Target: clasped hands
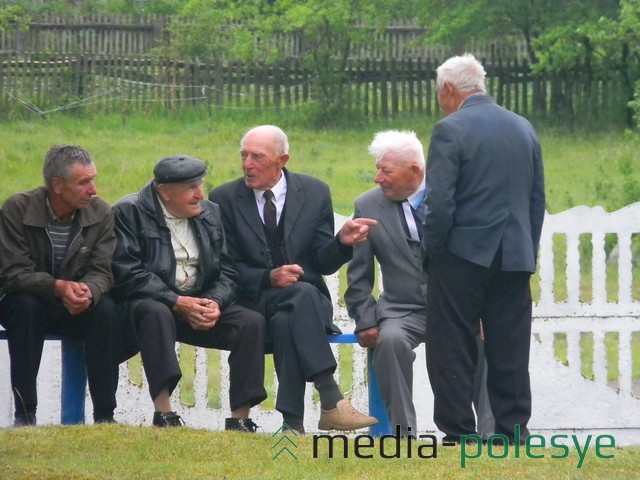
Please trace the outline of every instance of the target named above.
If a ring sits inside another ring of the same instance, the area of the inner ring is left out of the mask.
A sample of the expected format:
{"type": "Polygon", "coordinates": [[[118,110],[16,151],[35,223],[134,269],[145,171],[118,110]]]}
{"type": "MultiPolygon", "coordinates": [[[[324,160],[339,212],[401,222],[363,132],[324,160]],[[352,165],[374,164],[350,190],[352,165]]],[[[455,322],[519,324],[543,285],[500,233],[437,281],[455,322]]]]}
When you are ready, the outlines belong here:
{"type": "Polygon", "coordinates": [[[183,317],[194,330],[208,330],[214,327],[217,323],[221,314],[219,305],[216,301],[206,298],[202,298],[187,296],[179,296],[172,310],[178,315],[183,317]]]}
{"type": "Polygon", "coordinates": [[[72,315],[78,315],[85,312],[92,306],[93,296],[91,290],[85,283],[59,279],[55,279],[55,296],[60,298],[66,310],[72,315]]]}

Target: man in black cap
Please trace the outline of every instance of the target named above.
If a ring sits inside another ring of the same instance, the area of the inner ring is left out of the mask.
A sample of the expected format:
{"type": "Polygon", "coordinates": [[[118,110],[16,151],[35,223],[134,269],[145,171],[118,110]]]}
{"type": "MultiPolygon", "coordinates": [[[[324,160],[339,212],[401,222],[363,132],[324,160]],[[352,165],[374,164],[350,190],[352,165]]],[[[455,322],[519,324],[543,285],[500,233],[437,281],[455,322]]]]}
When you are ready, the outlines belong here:
{"type": "Polygon", "coordinates": [[[123,198],[115,206],[117,244],[113,265],[115,284],[112,294],[120,303],[136,333],[137,341],[155,410],[152,424],[159,427],[181,426],[182,418],[171,409],[170,396],[182,376],[175,351],[175,340],[197,346],[229,350],[231,418],[225,420],[225,429],[254,432],[257,427],[248,416],[250,408],[266,398],[264,386],[264,347],[265,323],[262,315],[234,304],[236,292],[237,273],[227,252],[219,207],[204,198],[202,186],[207,167],[203,161],[184,155],[173,155],[159,161],[154,170],[154,178],[137,193],[123,198]]]}

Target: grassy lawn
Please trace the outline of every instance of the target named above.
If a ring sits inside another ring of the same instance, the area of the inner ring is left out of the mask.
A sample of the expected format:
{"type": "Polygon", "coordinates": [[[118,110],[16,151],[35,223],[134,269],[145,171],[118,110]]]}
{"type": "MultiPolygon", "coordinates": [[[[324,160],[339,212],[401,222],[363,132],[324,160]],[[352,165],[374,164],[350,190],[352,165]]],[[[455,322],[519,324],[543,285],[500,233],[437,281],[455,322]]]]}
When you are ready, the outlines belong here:
{"type": "MultiPolygon", "coordinates": [[[[172,117],[131,117],[125,122],[118,116],[83,119],[58,116],[50,119],[5,123],[0,130],[0,173],[4,181],[0,187],[0,202],[16,191],[33,187],[41,183],[41,166],[45,152],[53,143],[72,143],[82,145],[94,155],[98,169],[99,195],[112,203],[126,194],[139,190],[152,175],[153,166],[161,157],[180,152],[196,156],[207,162],[211,170],[206,182],[209,188],[240,176],[239,141],[244,132],[257,124],[274,123],[282,126],[289,135],[291,147],[291,158],[288,165],[294,171],[313,175],[327,182],[331,186],[336,211],[343,214],[351,214],[353,197],[373,187],[374,161],[367,153],[367,147],[377,130],[392,128],[415,130],[427,150],[433,119],[423,118],[406,119],[390,123],[381,122],[351,129],[313,130],[299,126],[285,115],[209,118],[193,115],[183,114],[172,117]]],[[[618,165],[625,159],[630,160],[632,172],[640,172],[640,157],[631,153],[637,151],[639,141],[621,132],[607,132],[581,135],[540,128],[540,134],[545,160],[548,209],[553,214],[576,205],[595,205],[599,203],[597,185],[611,185],[605,201],[617,208],[625,204],[613,205],[621,193],[624,177],[618,165]]]]}
{"type": "Polygon", "coordinates": [[[640,447],[620,448],[603,448],[596,453],[594,438],[585,454],[583,446],[580,455],[573,446],[565,451],[559,448],[530,448],[529,453],[542,458],[532,458],[522,446],[517,454],[511,445],[505,458],[503,447],[495,447],[489,452],[487,446],[466,447],[464,455],[459,447],[444,447],[427,440],[420,443],[403,441],[396,445],[395,439],[385,439],[382,452],[379,438],[358,452],[363,458],[357,458],[353,436],[346,441],[348,457],[344,458],[343,444],[338,442],[330,453],[327,440],[317,439],[315,449],[313,436],[292,438],[294,445],[288,443],[291,454],[285,451],[278,454],[287,441],[278,435],[261,434],[253,435],[187,429],[157,429],[152,427],[102,426],[44,427],[0,430],[0,477],[5,480],[40,479],[212,479],[401,479],[412,478],[455,479],[479,478],[498,479],[636,479],[640,474],[640,447]]]}

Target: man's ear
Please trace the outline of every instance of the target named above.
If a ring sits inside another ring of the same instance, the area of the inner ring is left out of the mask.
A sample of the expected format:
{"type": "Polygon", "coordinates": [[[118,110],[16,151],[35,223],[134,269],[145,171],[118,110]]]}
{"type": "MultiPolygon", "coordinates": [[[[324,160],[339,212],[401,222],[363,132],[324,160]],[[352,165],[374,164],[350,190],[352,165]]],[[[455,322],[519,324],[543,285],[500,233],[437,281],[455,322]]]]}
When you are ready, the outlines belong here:
{"type": "Polygon", "coordinates": [[[54,176],[51,181],[51,189],[54,193],[59,194],[61,193],[64,182],[61,177],[55,176],[54,176]]]}
{"type": "Polygon", "coordinates": [[[167,201],[170,197],[169,193],[165,184],[158,184],[156,189],[158,193],[162,200],[167,201]]]}
{"type": "Polygon", "coordinates": [[[282,167],[284,167],[289,159],[289,154],[281,154],[279,157],[279,165],[282,167]]]}

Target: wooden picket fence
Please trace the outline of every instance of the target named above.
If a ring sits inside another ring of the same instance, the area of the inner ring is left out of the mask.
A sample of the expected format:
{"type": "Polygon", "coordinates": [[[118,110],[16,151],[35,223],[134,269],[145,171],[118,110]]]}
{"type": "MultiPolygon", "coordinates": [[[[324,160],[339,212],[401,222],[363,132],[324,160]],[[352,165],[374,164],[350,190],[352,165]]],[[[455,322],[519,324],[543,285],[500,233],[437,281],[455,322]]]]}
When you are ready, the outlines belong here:
{"type": "MultiPolygon", "coordinates": [[[[7,118],[49,114],[60,111],[70,111],[91,114],[202,108],[211,115],[214,110],[252,109],[294,109],[318,101],[314,75],[303,67],[299,59],[291,58],[272,65],[234,62],[203,63],[179,61],[147,56],[98,55],[50,56],[39,54],[17,56],[0,53],[0,114],[7,118]]],[[[622,118],[626,103],[617,75],[585,75],[579,71],[556,78],[534,75],[526,61],[514,59],[486,63],[488,92],[494,96],[499,104],[524,115],[583,117],[587,115],[596,119],[608,112],[622,118]]],[[[345,95],[342,101],[343,112],[368,118],[394,118],[406,114],[437,115],[438,109],[435,92],[435,71],[440,59],[367,59],[350,61],[347,68],[341,72],[345,95]]]]}
{"type": "MultiPolygon", "coordinates": [[[[124,15],[59,15],[49,14],[33,19],[26,30],[0,31],[0,52],[20,53],[41,52],[75,55],[82,54],[107,55],[147,55],[152,49],[170,45],[172,40],[169,27],[172,21],[185,22],[189,20],[163,15],[128,16],[124,15]]],[[[351,50],[350,57],[354,59],[409,58],[444,58],[454,53],[451,47],[425,44],[426,30],[413,20],[396,21],[382,31],[372,32],[369,41],[351,50]]],[[[527,58],[526,46],[523,39],[516,35],[497,41],[477,43],[472,37],[463,48],[480,56],[491,58],[527,58]]],[[[271,47],[279,51],[282,58],[299,58],[304,49],[298,32],[278,34],[267,40],[271,47]]]]}

